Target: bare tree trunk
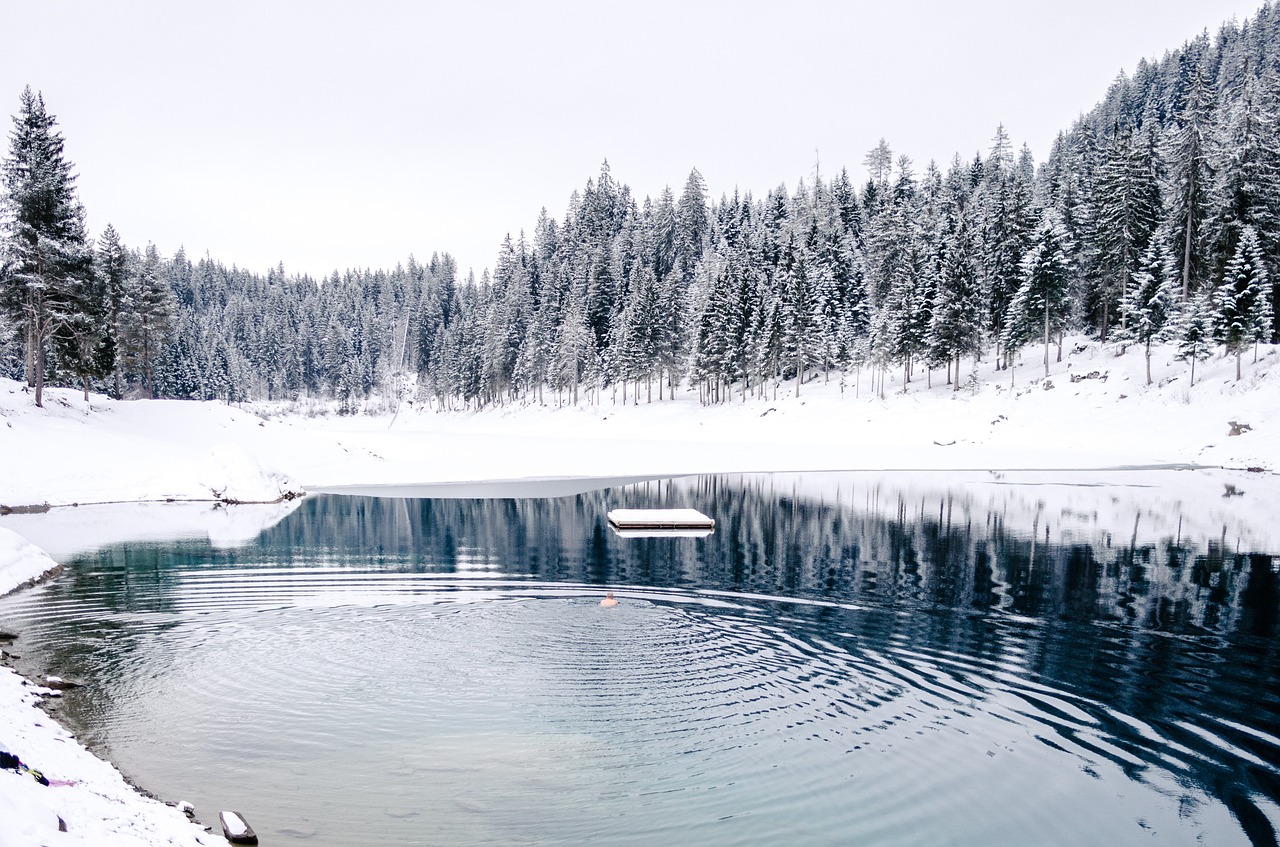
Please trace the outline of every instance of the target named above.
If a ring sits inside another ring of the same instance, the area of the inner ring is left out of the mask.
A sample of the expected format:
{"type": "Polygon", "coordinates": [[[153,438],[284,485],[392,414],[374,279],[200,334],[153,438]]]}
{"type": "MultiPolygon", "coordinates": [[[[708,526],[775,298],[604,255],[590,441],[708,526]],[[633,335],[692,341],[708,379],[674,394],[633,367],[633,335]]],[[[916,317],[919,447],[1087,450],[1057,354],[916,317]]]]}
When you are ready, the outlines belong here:
{"type": "Polygon", "coordinates": [[[1182,299],[1185,303],[1189,296],[1190,271],[1193,225],[1193,216],[1191,210],[1188,210],[1184,243],[1184,252],[1182,274],[1182,299]]]}
{"type": "Polygon", "coordinates": [[[36,386],[35,361],[35,353],[37,345],[34,314],[35,310],[34,303],[29,303],[26,325],[27,335],[27,341],[25,359],[25,374],[28,387],[36,386]]]}
{"type": "MultiPolygon", "coordinates": [[[[43,343],[38,343],[35,355],[35,388],[36,394],[35,405],[43,409],[44,369],[45,371],[45,352],[43,343]]],[[[37,330],[37,337],[40,333],[37,330]]]]}
{"type": "Polygon", "coordinates": [[[1047,296],[1046,298],[1044,317],[1044,369],[1046,379],[1049,375],[1049,351],[1050,347],[1049,324],[1049,310],[1047,296]]]}

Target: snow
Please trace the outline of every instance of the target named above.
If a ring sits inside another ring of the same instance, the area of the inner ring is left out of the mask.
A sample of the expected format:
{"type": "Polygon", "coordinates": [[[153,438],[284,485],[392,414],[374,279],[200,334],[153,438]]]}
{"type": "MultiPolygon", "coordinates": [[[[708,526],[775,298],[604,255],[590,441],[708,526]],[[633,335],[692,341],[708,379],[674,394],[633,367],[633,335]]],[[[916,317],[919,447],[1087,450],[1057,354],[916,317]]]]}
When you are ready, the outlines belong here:
{"type": "MultiPolygon", "coordinates": [[[[919,373],[904,394],[900,374],[891,374],[883,399],[871,392],[869,374],[813,378],[799,389],[788,381],[774,394],[706,407],[688,390],[662,402],[568,406],[512,404],[474,412],[438,412],[430,401],[404,402],[392,414],[329,416],[286,404],[233,407],[217,402],[118,401],[65,389],[48,389],[43,410],[21,384],[0,379],[0,507],[56,507],[45,513],[0,514],[0,594],[39,577],[69,557],[115,541],[153,537],[206,537],[221,547],[249,541],[299,504],[286,498],[304,490],[437,496],[562,495],[608,482],[705,473],[774,472],[774,486],[840,497],[842,480],[808,471],[867,470],[858,484],[926,498],[943,486],[928,470],[948,470],[971,483],[961,508],[999,507],[1052,517],[1061,533],[1143,521],[1148,528],[1229,537],[1258,550],[1280,547],[1271,507],[1280,491],[1280,372],[1280,354],[1266,346],[1236,382],[1234,359],[1218,356],[1197,366],[1195,386],[1167,346],[1153,356],[1154,385],[1147,386],[1142,352],[1068,338],[1062,363],[1052,362],[1047,380],[1037,348],[1029,348],[1011,373],[980,364],[976,383],[954,393],[938,371],[931,389],[919,373]],[[1173,473],[1162,467],[1215,467],[1211,472],[1173,473]],[[1105,475],[1110,485],[1097,487],[1098,469],[1127,469],[1105,475]]],[[[8,670],[0,670],[0,745],[56,782],[48,788],[17,772],[0,771],[0,847],[42,844],[140,845],[220,843],[174,809],[135,793],[110,765],[94,757],[35,706],[38,690],[8,670]]]]}
{"type": "Polygon", "coordinates": [[[35,580],[56,569],[59,565],[47,553],[11,529],[0,527],[0,595],[31,581],[35,580]]]}
{"type": "Polygon", "coordinates": [[[229,811],[221,811],[219,817],[224,831],[229,839],[243,839],[249,834],[250,829],[246,821],[237,813],[229,811]]]}
{"type": "Polygon", "coordinates": [[[111,765],[93,756],[66,731],[36,707],[38,691],[10,670],[0,671],[0,748],[18,756],[25,764],[40,771],[52,784],[42,787],[30,775],[12,770],[0,770],[0,847],[32,847],[36,845],[83,845],[87,847],[154,847],[158,845],[197,845],[218,843],[177,810],[137,793],[111,765]],[[59,832],[59,818],[66,824],[66,832],[59,832]]]}
{"type": "Polygon", "coordinates": [[[615,509],[610,511],[607,516],[610,521],[618,526],[648,528],[665,527],[669,528],[692,527],[707,527],[715,525],[713,520],[694,509],[688,508],[676,508],[674,509],[615,509]]]}

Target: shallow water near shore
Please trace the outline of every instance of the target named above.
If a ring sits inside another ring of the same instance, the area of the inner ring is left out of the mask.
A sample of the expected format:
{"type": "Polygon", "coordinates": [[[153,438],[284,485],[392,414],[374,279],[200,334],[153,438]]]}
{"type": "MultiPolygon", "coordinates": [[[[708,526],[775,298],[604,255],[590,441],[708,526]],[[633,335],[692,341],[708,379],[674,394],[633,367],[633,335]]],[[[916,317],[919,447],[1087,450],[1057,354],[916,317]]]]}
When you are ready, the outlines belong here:
{"type": "Polygon", "coordinates": [[[207,823],[223,808],[239,810],[271,844],[760,844],[1272,844],[1280,824],[1280,578],[1266,528],[1213,512],[1223,486],[1207,501],[1166,495],[1200,478],[1120,475],[1038,479],[1009,476],[808,474],[678,478],[549,499],[312,497],[245,545],[224,548],[193,538],[112,545],[74,558],[59,579],[0,600],[0,624],[19,631],[23,670],[79,676],[90,684],[65,696],[63,716],[140,785],[168,798],[192,800],[207,823]],[[718,521],[708,538],[617,538],[604,515],[616,507],[695,506],[718,521]],[[611,610],[597,604],[607,586],[623,601],[611,610]]]}

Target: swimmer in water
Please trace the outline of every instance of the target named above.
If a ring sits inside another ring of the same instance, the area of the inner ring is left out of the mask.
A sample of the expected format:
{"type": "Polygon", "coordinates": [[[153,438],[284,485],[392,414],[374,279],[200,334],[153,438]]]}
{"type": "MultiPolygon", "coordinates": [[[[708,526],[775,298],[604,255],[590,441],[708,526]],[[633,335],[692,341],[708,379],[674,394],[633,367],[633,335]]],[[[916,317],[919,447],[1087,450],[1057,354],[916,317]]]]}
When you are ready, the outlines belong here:
{"type": "Polygon", "coordinates": [[[614,597],[612,591],[608,591],[604,599],[600,603],[601,606],[610,607],[618,605],[618,601],[614,597]]]}

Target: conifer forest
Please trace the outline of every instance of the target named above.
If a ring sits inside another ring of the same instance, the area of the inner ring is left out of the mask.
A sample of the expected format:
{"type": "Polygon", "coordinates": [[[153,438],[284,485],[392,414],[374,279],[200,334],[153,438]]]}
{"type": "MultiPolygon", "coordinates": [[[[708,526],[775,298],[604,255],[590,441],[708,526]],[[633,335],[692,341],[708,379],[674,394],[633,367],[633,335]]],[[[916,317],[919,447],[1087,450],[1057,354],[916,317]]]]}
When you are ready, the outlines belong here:
{"type": "Polygon", "coordinates": [[[448,253],[409,259],[392,269],[334,271],[328,278],[229,267],[214,257],[163,256],[143,233],[89,232],[52,107],[32,87],[21,92],[3,164],[3,263],[0,267],[0,375],[28,382],[40,404],[45,382],[129,397],[253,400],[326,399],[352,409],[369,399],[410,391],[446,410],[506,403],[657,402],[691,389],[707,404],[776,393],[781,382],[803,395],[806,380],[835,380],[865,394],[927,381],[959,388],[976,380],[976,358],[1006,367],[1014,357],[1059,358],[1068,332],[1150,352],[1152,344],[1172,343],[1189,368],[1211,355],[1233,355],[1239,377],[1257,344],[1276,341],[1280,283],[1280,8],[1268,3],[1250,20],[1221,26],[1116,79],[1099,104],[1061,132],[1040,164],[1000,126],[978,154],[956,155],[946,164],[913,162],[882,140],[864,159],[866,181],[817,169],[762,196],[736,192],[713,197],[695,168],[676,190],[638,199],[606,162],[570,199],[558,218],[544,208],[532,230],[503,239],[491,272],[463,279],[448,253]]]}

